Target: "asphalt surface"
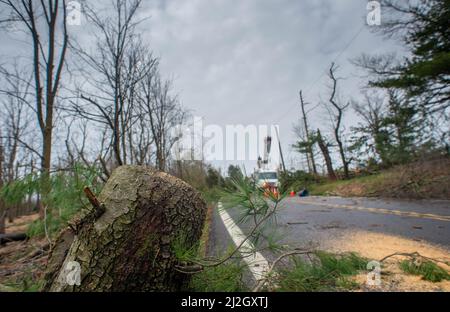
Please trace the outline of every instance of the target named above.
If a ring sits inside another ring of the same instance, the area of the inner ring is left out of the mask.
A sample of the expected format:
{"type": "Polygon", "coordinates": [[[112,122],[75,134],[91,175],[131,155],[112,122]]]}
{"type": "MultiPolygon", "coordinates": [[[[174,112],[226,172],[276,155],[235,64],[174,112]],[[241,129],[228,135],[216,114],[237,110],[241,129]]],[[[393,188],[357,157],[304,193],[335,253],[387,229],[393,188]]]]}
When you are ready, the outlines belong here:
{"type": "MultiPolygon", "coordinates": [[[[276,224],[269,225],[266,231],[272,232],[279,238],[279,242],[294,247],[313,245],[319,248],[325,246],[337,238],[350,231],[359,230],[389,234],[436,245],[450,251],[450,201],[438,200],[394,200],[359,198],[321,197],[312,196],[308,197],[293,197],[284,199],[278,211],[276,218],[276,224]]],[[[218,212],[215,211],[211,228],[209,251],[210,255],[219,255],[226,251],[233,243],[223,222],[218,212]]],[[[238,224],[239,208],[235,208],[227,211],[244,233],[248,233],[252,224],[238,224]]],[[[272,257],[268,251],[263,254],[269,261],[272,257]]]]}

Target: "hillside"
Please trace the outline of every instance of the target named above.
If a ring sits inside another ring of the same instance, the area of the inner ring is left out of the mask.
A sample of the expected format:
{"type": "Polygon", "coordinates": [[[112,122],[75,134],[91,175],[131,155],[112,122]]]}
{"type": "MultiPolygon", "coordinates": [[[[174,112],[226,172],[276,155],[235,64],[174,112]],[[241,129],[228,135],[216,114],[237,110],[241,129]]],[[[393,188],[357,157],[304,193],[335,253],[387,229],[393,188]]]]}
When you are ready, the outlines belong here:
{"type": "Polygon", "coordinates": [[[343,180],[312,185],[310,187],[310,191],[312,195],[330,195],[348,197],[357,197],[361,196],[372,197],[387,197],[398,198],[421,199],[450,199],[450,158],[442,158],[433,160],[413,163],[406,165],[397,166],[385,171],[370,175],[357,177],[349,180],[343,180]]]}

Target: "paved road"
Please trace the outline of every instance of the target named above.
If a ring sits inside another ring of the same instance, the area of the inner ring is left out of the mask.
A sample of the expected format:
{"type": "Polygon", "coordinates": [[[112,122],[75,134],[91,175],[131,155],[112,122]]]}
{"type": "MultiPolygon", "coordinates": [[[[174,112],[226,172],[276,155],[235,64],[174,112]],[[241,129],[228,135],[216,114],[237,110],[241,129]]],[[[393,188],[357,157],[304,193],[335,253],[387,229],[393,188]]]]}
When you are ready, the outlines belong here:
{"type": "MultiPolygon", "coordinates": [[[[357,198],[322,197],[311,196],[302,198],[298,197],[286,198],[283,202],[277,215],[277,224],[269,228],[269,230],[276,230],[282,242],[291,246],[303,246],[308,243],[312,243],[320,247],[341,236],[350,231],[360,230],[378,233],[390,234],[418,241],[427,242],[450,250],[450,201],[434,200],[413,201],[357,198]]],[[[210,242],[210,253],[218,255],[234,244],[218,212],[216,210],[213,220],[210,242]]],[[[237,224],[239,211],[230,209],[229,214],[237,224]]],[[[250,225],[241,224],[239,226],[245,234],[249,230],[250,225]]],[[[270,254],[265,254],[270,261],[270,254]]]]}

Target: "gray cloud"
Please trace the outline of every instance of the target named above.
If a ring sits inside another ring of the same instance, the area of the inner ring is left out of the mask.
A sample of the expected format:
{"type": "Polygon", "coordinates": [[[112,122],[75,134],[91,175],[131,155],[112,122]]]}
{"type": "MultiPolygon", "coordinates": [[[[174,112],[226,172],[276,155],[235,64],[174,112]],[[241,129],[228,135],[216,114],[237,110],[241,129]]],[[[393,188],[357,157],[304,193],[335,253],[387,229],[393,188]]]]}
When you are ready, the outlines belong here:
{"type": "MultiPolygon", "coordinates": [[[[288,164],[298,165],[298,154],[290,149],[290,145],[296,141],[291,127],[299,119],[298,90],[303,89],[306,100],[314,106],[328,97],[329,91],[325,72],[333,60],[340,65],[339,76],[345,77],[340,86],[340,95],[343,100],[359,97],[362,80],[356,76],[356,70],[347,60],[363,53],[379,53],[387,51],[402,52],[401,47],[394,42],[384,40],[371,32],[365,24],[367,2],[357,0],[150,0],[145,2],[139,17],[151,17],[139,26],[144,40],[148,42],[156,54],[161,57],[161,70],[164,75],[174,78],[175,87],[184,106],[192,110],[194,115],[204,117],[205,123],[222,125],[231,124],[279,124],[281,140],[288,164]]],[[[313,128],[319,127],[326,133],[329,128],[329,119],[322,107],[318,106],[310,114],[313,128]]],[[[2,55],[14,55],[18,43],[26,55],[26,44],[13,42],[11,35],[2,34],[0,38],[5,43],[1,49],[2,55]]],[[[89,27],[71,28],[77,38],[88,37],[89,27]]],[[[358,121],[350,112],[345,119],[346,130],[358,121]]],[[[245,162],[246,167],[252,169],[256,164],[245,162]]]]}
{"type": "MultiPolygon", "coordinates": [[[[174,77],[183,105],[194,110],[194,114],[205,117],[205,122],[222,125],[229,124],[280,124],[280,135],[287,158],[296,158],[296,153],[290,150],[290,145],[296,141],[291,127],[299,118],[298,91],[302,88],[309,103],[316,104],[328,98],[327,78],[324,73],[334,59],[340,66],[339,76],[347,78],[341,82],[340,94],[343,99],[358,98],[362,81],[355,75],[355,68],[347,61],[363,52],[377,53],[400,49],[395,43],[386,41],[372,33],[365,24],[366,10],[365,2],[356,0],[310,0],[306,1],[290,0],[194,0],[190,1],[173,0],[153,2],[146,5],[146,13],[151,15],[145,35],[156,53],[162,57],[161,63],[163,72],[174,77]]],[[[327,131],[329,118],[320,106],[310,113],[313,125],[327,131]]],[[[349,114],[346,119],[346,129],[356,122],[354,114],[349,114]]],[[[251,169],[255,164],[246,163],[251,169]]]]}

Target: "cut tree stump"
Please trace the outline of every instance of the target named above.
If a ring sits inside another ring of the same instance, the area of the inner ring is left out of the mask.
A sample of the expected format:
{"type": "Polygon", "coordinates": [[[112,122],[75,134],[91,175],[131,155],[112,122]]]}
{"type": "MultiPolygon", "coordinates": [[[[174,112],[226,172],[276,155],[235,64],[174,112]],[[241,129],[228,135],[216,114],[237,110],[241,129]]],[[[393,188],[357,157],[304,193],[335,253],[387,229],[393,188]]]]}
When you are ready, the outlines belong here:
{"type": "Polygon", "coordinates": [[[45,280],[44,291],[184,291],[191,277],[176,270],[175,265],[179,264],[174,251],[175,247],[191,248],[196,246],[200,237],[206,213],[206,205],[199,193],[188,184],[168,174],[156,171],[147,167],[137,166],[121,166],[114,171],[98,198],[92,198],[93,194],[85,190],[94,208],[61,233],[50,253],[45,280]],[[81,270],[80,286],[74,284],[67,279],[72,261],[79,263],[81,270]]]}

